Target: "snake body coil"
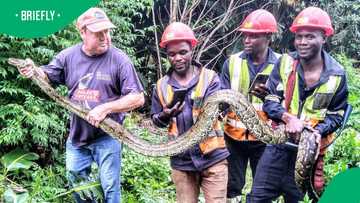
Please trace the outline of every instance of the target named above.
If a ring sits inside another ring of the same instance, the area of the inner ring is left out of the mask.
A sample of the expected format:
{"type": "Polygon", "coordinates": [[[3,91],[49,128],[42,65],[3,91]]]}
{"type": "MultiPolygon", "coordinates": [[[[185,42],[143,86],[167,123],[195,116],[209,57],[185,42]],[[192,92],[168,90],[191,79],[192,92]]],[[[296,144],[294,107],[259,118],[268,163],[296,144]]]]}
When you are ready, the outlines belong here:
{"type": "MultiPolygon", "coordinates": [[[[135,151],[142,154],[155,157],[176,155],[184,151],[205,139],[211,130],[214,119],[217,119],[218,113],[218,107],[220,103],[228,103],[240,118],[242,122],[250,132],[256,136],[261,141],[270,144],[281,144],[288,140],[283,128],[274,130],[260,119],[253,107],[241,93],[231,90],[220,90],[208,97],[204,103],[201,114],[199,116],[196,123],[183,135],[176,138],[165,143],[155,144],[144,140],[132,134],[127,130],[123,126],[111,119],[107,118],[101,122],[99,127],[108,134],[124,143],[130,148],[135,151]]],[[[316,151],[316,147],[309,131],[304,131],[299,144],[299,150],[296,165],[295,179],[300,189],[304,185],[304,181],[307,181],[309,176],[309,169],[313,163],[315,158],[315,154],[308,151],[316,151]]],[[[39,86],[43,92],[56,101],[59,105],[84,119],[88,113],[88,110],[71,102],[68,98],[62,96],[36,73],[31,78],[33,82],[39,86]]],[[[27,66],[27,60],[11,58],[7,61],[18,68],[27,66]]]]}

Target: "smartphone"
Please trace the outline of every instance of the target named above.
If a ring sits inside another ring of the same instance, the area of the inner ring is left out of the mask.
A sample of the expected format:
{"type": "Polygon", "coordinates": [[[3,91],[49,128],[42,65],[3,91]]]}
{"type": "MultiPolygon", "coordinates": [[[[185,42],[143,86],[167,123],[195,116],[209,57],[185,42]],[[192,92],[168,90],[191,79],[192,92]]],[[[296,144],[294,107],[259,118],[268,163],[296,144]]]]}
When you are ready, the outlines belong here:
{"type": "Polygon", "coordinates": [[[184,102],[186,94],[188,90],[187,88],[182,88],[184,89],[178,89],[174,90],[174,93],[173,98],[169,105],[168,104],[168,108],[172,108],[178,101],[181,105],[184,102]]]}
{"type": "Polygon", "coordinates": [[[253,81],[249,89],[249,93],[253,90],[254,90],[255,87],[260,84],[264,84],[265,85],[269,77],[269,75],[259,74],[258,74],[253,81]]]}

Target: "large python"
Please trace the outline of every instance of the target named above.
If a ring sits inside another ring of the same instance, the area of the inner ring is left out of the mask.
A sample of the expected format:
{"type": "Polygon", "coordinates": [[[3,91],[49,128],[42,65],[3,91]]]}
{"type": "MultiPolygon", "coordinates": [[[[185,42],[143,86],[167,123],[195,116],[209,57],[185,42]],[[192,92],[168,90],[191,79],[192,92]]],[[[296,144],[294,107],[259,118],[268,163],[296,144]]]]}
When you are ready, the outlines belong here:
{"type": "MultiPolygon", "coordinates": [[[[211,130],[213,120],[218,117],[218,109],[219,103],[228,103],[231,107],[241,119],[246,128],[260,140],[269,144],[279,144],[287,142],[287,137],[283,127],[274,130],[260,119],[253,107],[241,93],[231,90],[222,90],[216,92],[207,98],[203,105],[202,111],[193,127],[187,131],[184,135],[176,138],[165,143],[155,144],[144,140],[132,134],[121,125],[108,117],[100,123],[99,127],[110,135],[119,140],[135,151],[144,155],[157,157],[164,156],[171,156],[182,152],[193,146],[197,143],[205,139],[211,130]]],[[[310,170],[315,161],[319,145],[318,141],[313,134],[311,129],[305,129],[302,134],[300,139],[295,170],[295,179],[298,186],[304,191],[306,184],[309,179],[310,170]]],[[[58,94],[56,90],[46,81],[41,78],[35,70],[35,74],[30,79],[40,87],[43,92],[56,101],[59,105],[85,119],[89,110],[73,103],[69,99],[58,94]]],[[[8,63],[19,68],[25,67],[29,62],[23,59],[9,58],[8,63]]]]}

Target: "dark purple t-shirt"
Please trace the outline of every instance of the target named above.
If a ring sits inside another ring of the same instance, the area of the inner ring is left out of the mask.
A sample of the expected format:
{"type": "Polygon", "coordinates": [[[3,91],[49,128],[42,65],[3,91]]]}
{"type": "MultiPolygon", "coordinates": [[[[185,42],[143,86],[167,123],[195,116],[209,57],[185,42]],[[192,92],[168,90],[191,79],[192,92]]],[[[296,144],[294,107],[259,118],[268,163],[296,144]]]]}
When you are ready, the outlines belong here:
{"type": "MultiPolygon", "coordinates": [[[[57,85],[62,84],[67,86],[69,90],[68,96],[72,102],[79,104],[86,108],[91,109],[101,104],[119,99],[122,96],[132,93],[138,93],[144,91],[132,63],[128,56],[120,50],[114,47],[110,47],[108,51],[104,54],[92,57],[86,55],[81,48],[83,43],[80,43],[62,51],[47,65],[42,67],[52,84],[57,85]]],[[[73,114],[71,114],[70,131],[69,137],[74,145],[80,146],[88,144],[90,141],[107,134],[100,129],[93,127],[88,122],[73,114]]],[[[121,123],[124,121],[124,113],[114,113],[107,116],[121,123]]]]}

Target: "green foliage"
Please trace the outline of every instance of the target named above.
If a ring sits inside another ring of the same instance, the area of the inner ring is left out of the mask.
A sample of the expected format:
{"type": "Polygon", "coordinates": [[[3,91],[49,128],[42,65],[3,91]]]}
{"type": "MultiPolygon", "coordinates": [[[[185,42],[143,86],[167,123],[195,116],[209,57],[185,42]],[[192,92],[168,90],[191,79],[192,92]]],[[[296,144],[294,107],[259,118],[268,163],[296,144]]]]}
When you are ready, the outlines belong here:
{"type": "MultiPolygon", "coordinates": [[[[170,171],[169,158],[154,158],[135,153],[125,146],[123,147],[122,169],[122,188],[124,196],[124,202],[142,202],[146,203],[165,202],[174,202],[175,190],[170,178],[170,171]]],[[[147,130],[136,130],[135,125],[139,118],[133,115],[129,115],[124,122],[124,126],[132,131],[136,131],[135,134],[150,141],[155,141],[147,130]]]]}
{"type": "Polygon", "coordinates": [[[336,141],[334,145],[330,149],[327,153],[325,157],[325,165],[324,169],[326,177],[327,183],[337,174],[351,167],[360,167],[360,144],[359,133],[352,129],[350,129],[345,131],[343,136],[336,141]]]}
{"type": "Polygon", "coordinates": [[[39,158],[37,154],[33,153],[29,153],[20,149],[16,149],[8,153],[1,157],[1,162],[3,171],[1,175],[0,184],[0,192],[4,192],[4,201],[11,203],[18,203],[27,202],[29,195],[27,190],[20,185],[11,180],[11,177],[17,174],[17,172],[27,170],[34,165],[33,161],[39,158]]]}
{"type": "Polygon", "coordinates": [[[22,169],[29,169],[34,163],[33,161],[38,159],[39,157],[38,155],[34,153],[30,153],[26,152],[25,151],[20,149],[16,149],[8,153],[1,157],[1,162],[5,170],[4,174],[6,175],[8,172],[17,170],[22,169]]]}
{"type": "Polygon", "coordinates": [[[4,202],[7,203],[26,203],[28,202],[29,194],[26,192],[21,193],[17,193],[10,188],[7,188],[7,189],[4,194],[4,202]]]}
{"type": "MultiPolygon", "coordinates": [[[[16,69],[6,63],[7,57],[32,58],[37,64],[45,64],[58,52],[65,47],[76,42],[79,38],[74,35],[75,30],[74,26],[69,26],[65,30],[46,38],[25,40],[5,35],[0,35],[1,48],[0,61],[0,100],[1,104],[0,109],[0,144],[10,149],[21,145],[22,148],[27,149],[38,148],[42,150],[40,153],[54,151],[54,156],[62,144],[66,131],[66,125],[68,117],[68,113],[57,106],[54,102],[50,100],[33,84],[28,80],[20,77],[16,69]]],[[[55,159],[55,157],[50,157],[49,161],[55,159]]]]}
{"type": "Polygon", "coordinates": [[[359,57],[360,53],[360,48],[358,45],[358,40],[360,37],[360,2],[351,0],[321,0],[314,4],[319,6],[328,12],[331,17],[332,23],[334,27],[335,31],[334,35],[330,40],[330,50],[334,53],[345,53],[348,57],[360,59],[359,57]]]}
{"type": "Polygon", "coordinates": [[[175,190],[170,178],[170,168],[168,158],[150,158],[136,153],[130,150],[125,146],[123,150],[122,173],[122,186],[124,197],[124,202],[142,202],[147,203],[154,202],[169,202],[174,201],[175,194],[175,190]]]}
{"type": "Polygon", "coordinates": [[[68,193],[67,185],[65,168],[63,164],[58,164],[54,166],[51,165],[44,168],[37,166],[34,167],[30,177],[27,180],[23,178],[23,183],[29,190],[31,202],[45,202],[43,201],[52,202],[71,202],[72,196],[68,193]]]}
{"type": "Polygon", "coordinates": [[[349,92],[349,97],[348,101],[353,107],[353,111],[347,124],[347,128],[346,128],[341,136],[329,149],[325,157],[325,162],[326,164],[324,169],[326,177],[327,182],[333,177],[340,172],[345,170],[351,167],[360,167],[360,122],[359,124],[360,116],[360,79],[358,76],[358,69],[353,69],[353,61],[349,59],[343,55],[337,55],[337,59],[344,67],[347,73],[348,84],[349,92]]]}

